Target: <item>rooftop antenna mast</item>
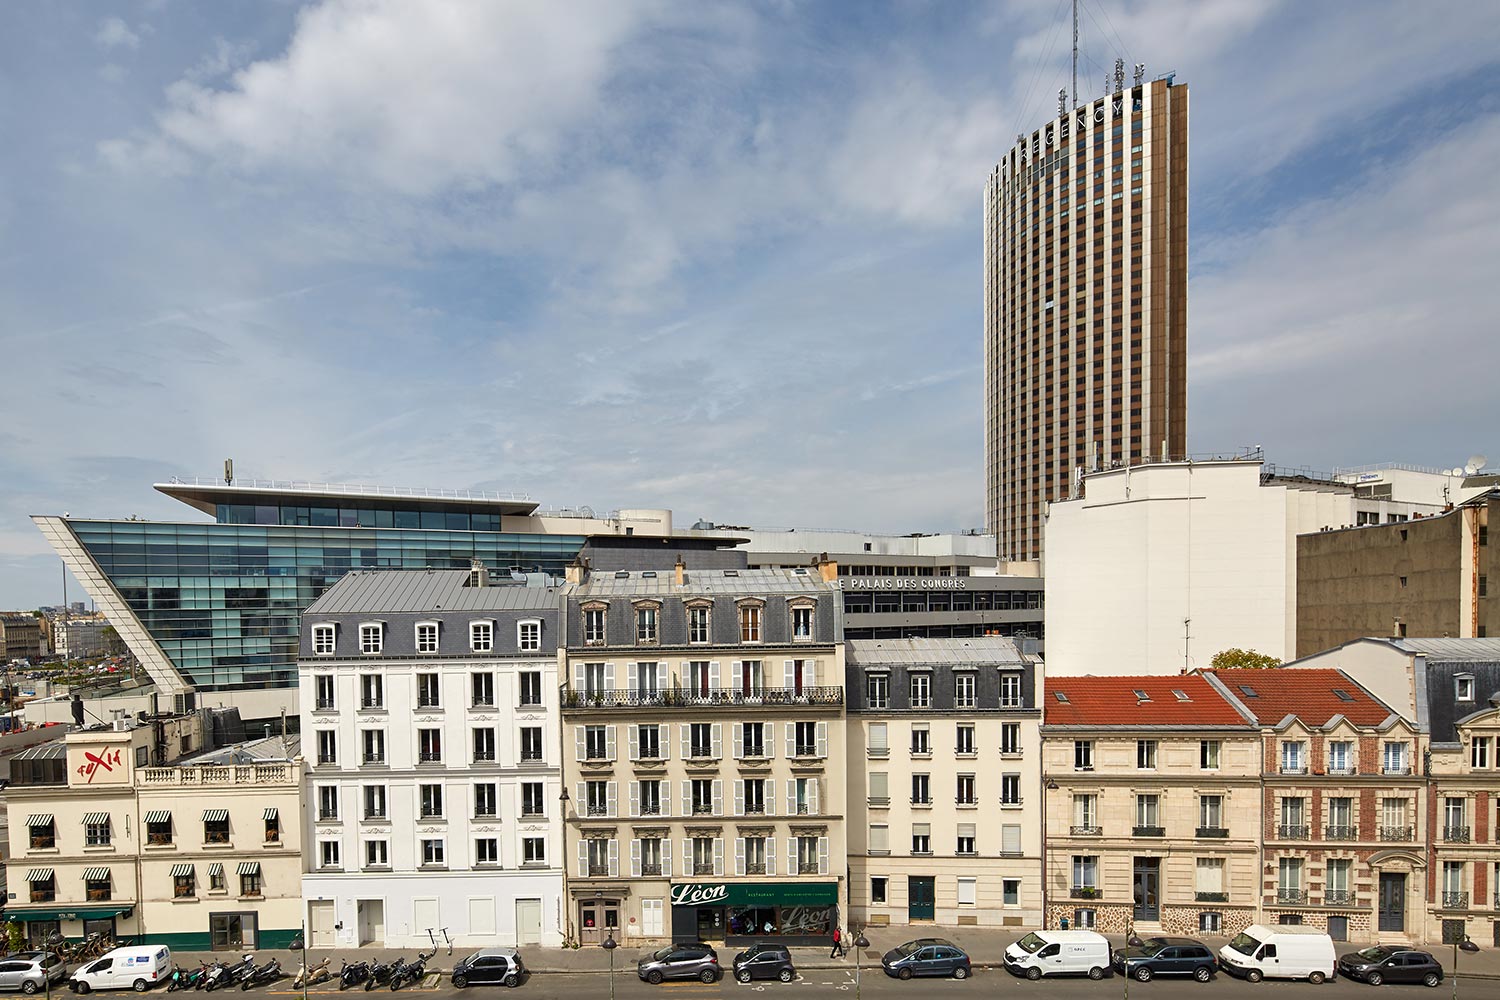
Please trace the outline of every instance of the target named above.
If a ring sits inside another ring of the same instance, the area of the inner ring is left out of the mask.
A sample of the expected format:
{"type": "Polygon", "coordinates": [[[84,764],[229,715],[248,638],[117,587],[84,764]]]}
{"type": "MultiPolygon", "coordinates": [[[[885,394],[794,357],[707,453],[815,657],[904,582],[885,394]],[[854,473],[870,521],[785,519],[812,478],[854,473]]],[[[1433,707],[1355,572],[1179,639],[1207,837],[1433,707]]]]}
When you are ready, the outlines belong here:
{"type": "Polygon", "coordinates": [[[1078,44],[1079,37],[1078,16],[1078,0],[1073,0],[1072,5],[1072,107],[1076,111],[1078,94],[1077,87],[1078,55],[1079,51],[1078,44]]]}

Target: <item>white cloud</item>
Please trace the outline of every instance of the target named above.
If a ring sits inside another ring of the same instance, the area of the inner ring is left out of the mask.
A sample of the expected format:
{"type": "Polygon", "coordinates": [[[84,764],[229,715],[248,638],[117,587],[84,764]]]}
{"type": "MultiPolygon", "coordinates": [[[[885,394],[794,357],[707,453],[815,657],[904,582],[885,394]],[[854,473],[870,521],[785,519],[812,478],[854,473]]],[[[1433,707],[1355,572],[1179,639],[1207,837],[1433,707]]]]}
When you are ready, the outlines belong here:
{"type": "Polygon", "coordinates": [[[94,37],[95,42],[101,47],[107,49],[121,47],[131,49],[138,48],[141,40],[139,34],[132,30],[120,17],[109,17],[101,22],[94,37]]]}

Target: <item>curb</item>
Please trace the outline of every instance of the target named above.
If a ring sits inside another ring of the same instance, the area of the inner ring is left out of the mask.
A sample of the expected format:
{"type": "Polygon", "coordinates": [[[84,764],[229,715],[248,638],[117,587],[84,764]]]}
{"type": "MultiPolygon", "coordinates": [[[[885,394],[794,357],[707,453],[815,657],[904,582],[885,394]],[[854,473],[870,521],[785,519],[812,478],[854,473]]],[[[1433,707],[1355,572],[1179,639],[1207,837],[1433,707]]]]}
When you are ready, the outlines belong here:
{"type": "MultiPolygon", "coordinates": [[[[610,970],[593,968],[571,969],[552,967],[528,967],[527,971],[533,974],[550,975],[586,975],[591,974],[608,975],[610,970]]],[[[831,971],[844,970],[853,971],[853,964],[839,965],[819,963],[810,965],[797,965],[799,973],[806,971],[831,971]]],[[[1460,979],[1471,980],[1500,981],[1500,973],[1474,973],[1464,972],[1460,979]]],[[[1003,962],[971,962],[971,969],[992,971],[1005,969],[1003,962]]],[[[881,971],[878,962],[872,966],[860,966],[865,971],[872,969],[877,973],[881,971]]],[[[614,974],[619,975],[631,973],[628,967],[617,968],[614,974]]],[[[731,973],[726,972],[721,979],[732,979],[731,973]]],[[[1105,978],[1118,978],[1117,972],[1105,978]]],[[[1445,976],[1446,981],[1452,976],[1445,976]]]]}

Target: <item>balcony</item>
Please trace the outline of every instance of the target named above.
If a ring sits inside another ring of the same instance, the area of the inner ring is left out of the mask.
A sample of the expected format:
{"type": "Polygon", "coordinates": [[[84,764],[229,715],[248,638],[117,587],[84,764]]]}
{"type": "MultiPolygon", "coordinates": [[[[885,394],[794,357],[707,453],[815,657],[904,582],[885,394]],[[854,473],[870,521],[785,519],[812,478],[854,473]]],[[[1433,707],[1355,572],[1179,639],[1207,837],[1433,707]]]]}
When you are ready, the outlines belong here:
{"type": "Polygon", "coordinates": [[[763,861],[748,861],[746,864],[746,875],[767,875],[767,864],[763,861]]]}
{"type": "Polygon", "coordinates": [[[713,750],[711,745],[695,745],[689,747],[689,759],[702,761],[711,760],[716,760],[719,756],[714,754],[713,750]]]}
{"type": "Polygon", "coordinates": [[[695,802],[691,806],[691,814],[696,816],[713,815],[713,807],[711,803],[695,802]]]}
{"type": "Polygon", "coordinates": [[[1202,839],[1226,839],[1229,835],[1229,829],[1218,826],[1210,826],[1208,827],[1198,827],[1195,832],[1196,837],[1202,839]]]}
{"type": "Polygon", "coordinates": [[[418,761],[423,764],[438,763],[442,763],[442,754],[438,751],[423,751],[418,753],[418,761]]]}
{"type": "Polygon", "coordinates": [[[867,805],[876,808],[889,808],[890,800],[889,796],[869,796],[867,799],[867,805]]]}
{"type": "Polygon", "coordinates": [[[1295,764],[1283,763],[1279,769],[1279,774],[1292,776],[1305,775],[1309,772],[1306,764],[1295,764]]]}
{"type": "Polygon", "coordinates": [[[661,861],[653,861],[647,862],[643,861],[641,867],[642,875],[646,877],[660,877],[663,873],[661,861]]]}
{"type": "Polygon", "coordinates": [[[1414,828],[1410,826],[1380,826],[1378,833],[1379,840],[1383,842],[1410,842],[1414,840],[1414,828]]]}
{"type": "Polygon", "coordinates": [[[595,802],[596,803],[587,803],[585,807],[585,815],[591,817],[607,817],[610,813],[607,804],[595,802]]]}
{"type": "Polygon", "coordinates": [[[972,807],[977,806],[978,802],[976,796],[972,795],[961,795],[955,797],[955,805],[961,807],[972,807]]]}
{"type": "Polygon", "coordinates": [[[1412,773],[1412,769],[1410,765],[1402,764],[1391,764],[1387,765],[1383,765],[1381,771],[1382,775],[1393,776],[1407,776],[1412,773]]]}
{"type": "Polygon", "coordinates": [[[362,764],[369,765],[384,765],[386,762],[386,755],[382,752],[377,753],[365,753],[362,757],[362,764]]]}
{"type": "Polygon", "coordinates": [[[316,700],[314,711],[328,712],[336,710],[335,701],[330,698],[320,698],[316,700]]]}
{"type": "Polygon", "coordinates": [[[1098,899],[1102,897],[1102,889],[1096,886],[1072,886],[1070,889],[1070,897],[1077,899],[1098,899]]]}
{"type": "Polygon", "coordinates": [[[1287,888],[1283,887],[1276,890],[1276,904],[1281,905],[1308,905],[1308,891],[1301,888],[1287,888]]]}
{"type": "Polygon", "coordinates": [[[1229,894],[1223,891],[1213,892],[1208,892],[1200,891],[1195,893],[1195,902],[1220,903],[1227,903],[1229,900],[1229,894]]]}
{"type": "Polygon", "coordinates": [[[1325,827],[1325,835],[1324,839],[1330,841],[1352,841],[1358,839],[1356,828],[1351,826],[1332,825],[1325,827]]]}
{"type": "Polygon", "coordinates": [[[1331,907],[1350,907],[1356,905],[1355,895],[1352,890],[1342,889],[1325,889],[1323,899],[1323,905],[1331,907]]]}
{"type": "Polygon", "coordinates": [[[1077,826],[1071,826],[1069,831],[1072,836],[1102,836],[1102,827],[1091,825],[1079,825],[1077,826]]]}
{"type": "Polygon", "coordinates": [[[1310,828],[1305,825],[1283,824],[1277,826],[1277,833],[1278,839],[1289,840],[1308,840],[1310,833],[1310,828]]]}
{"type": "Polygon", "coordinates": [[[695,860],[692,865],[693,873],[696,876],[702,876],[706,875],[710,876],[714,874],[714,864],[710,861],[699,861],[695,860]]]}
{"type": "Polygon", "coordinates": [[[332,765],[337,763],[337,758],[335,754],[329,753],[319,753],[317,759],[318,765],[332,765]]]}
{"type": "Polygon", "coordinates": [[[365,698],[361,700],[360,707],[361,711],[384,711],[385,707],[382,699],[365,698]]]}
{"type": "Polygon", "coordinates": [[[1466,825],[1462,826],[1445,826],[1443,829],[1443,841],[1451,843],[1471,843],[1471,828],[1466,825]]]}
{"type": "Polygon", "coordinates": [[[610,877],[609,865],[605,862],[590,861],[587,865],[587,875],[590,877],[610,877]]]}
{"type": "Polygon", "coordinates": [[[760,816],[765,814],[765,808],[763,802],[752,803],[747,802],[744,807],[744,815],[749,816],[760,816]]]}
{"type": "MultiPolygon", "coordinates": [[[[601,746],[594,746],[586,748],[585,755],[585,760],[589,762],[595,762],[608,761],[612,759],[606,748],[601,746]]],[[[695,748],[694,756],[698,755],[695,748]]]]}
{"type": "Polygon", "coordinates": [[[495,752],[491,750],[476,750],[473,754],[473,762],[478,763],[493,762],[495,759],[495,752]]]}
{"type": "Polygon", "coordinates": [[[251,784],[281,784],[300,785],[300,776],[289,763],[263,763],[256,764],[217,766],[148,768],[139,772],[141,784],[154,787],[193,786],[231,786],[251,784]]]}
{"type": "Polygon", "coordinates": [[[1132,835],[1138,837],[1165,837],[1165,828],[1160,826],[1136,826],[1132,828],[1132,835]]]}
{"type": "Polygon", "coordinates": [[[819,874],[819,863],[815,860],[799,860],[798,865],[798,873],[802,875],[815,875],[819,874]]]}
{"type": "Polygon", "coordinates": [[[1469,908],[1470,894],[1466,891],[1460,891],[1450,892],[1446,891],[1441,894],[1441,904],[1443,909],[1465,909],[1469,908]]]}
{"type": "Polygon", "coordinates": [[[1330,765],[1327,769],[1328,776],[1351,776],[1356,774],[1357,770],[1355,766],[1351,764],[1341,764],[1337,765],[1330,765]]]}
{"type": "Polygon", "coordinates": [[[819,752],[816,744],[805,744],[799,743],[794,746],[794,756],[798,758],[812,758],[822,756],[819,752]]]}
{"type": "Polygon", "coordinates": [[[743,745],[741,755],[742,758],[757,759],[765,758],[766,756],[764,745],[760,743],[743,745]]]}
{"type": "Polygon", "coordinates": [[[692,690],[678,689],[650,692],[622,690],[592,691],[567,690],[563,694],[563,710],[622,707],[703,708],[773,705],[779,706],[838,707],[844,703],[843,686],[803,686],[801,687],[771,687],[747,690],[739,687],[724,687],[692,690]]]}

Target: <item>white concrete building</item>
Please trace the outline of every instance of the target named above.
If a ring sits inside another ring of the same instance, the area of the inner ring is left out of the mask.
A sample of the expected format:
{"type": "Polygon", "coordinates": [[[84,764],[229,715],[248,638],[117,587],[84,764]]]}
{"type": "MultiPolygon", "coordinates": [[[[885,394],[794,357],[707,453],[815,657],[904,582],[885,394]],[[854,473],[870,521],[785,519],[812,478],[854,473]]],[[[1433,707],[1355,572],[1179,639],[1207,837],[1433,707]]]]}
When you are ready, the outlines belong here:
{"type": "Polygon", "coordinates": [[[1393,492],[1390,497],[1356,496],[1353,485],[1322,476],[1277,470],[1255,458],[1134,465],[1084,475],[1081,496],[1051,505],[1046,528],[1046,599],[1047,671],[1052,676],[1121,672],[1164,674],[1205,667],[1216,652],[1237,646],[1288,660],[1296,649],[1296,535],[1356,523],[1362,514],[1396,520],[1441,509],[1429,503],[1408,501],[1393,492]]]}
{"type": "Polygon", "coordinates": [[[513,583],[491,585],[481,570],[358,571],[345,577],[302,614],[299,672],[303,740],[313,767],[307,792],[305,896],[311,947],[416,947],[446,936],[458,945],[560,945],[562,874],[558,817],[557,646],[559,599],[557,588],[513,583]]]}

